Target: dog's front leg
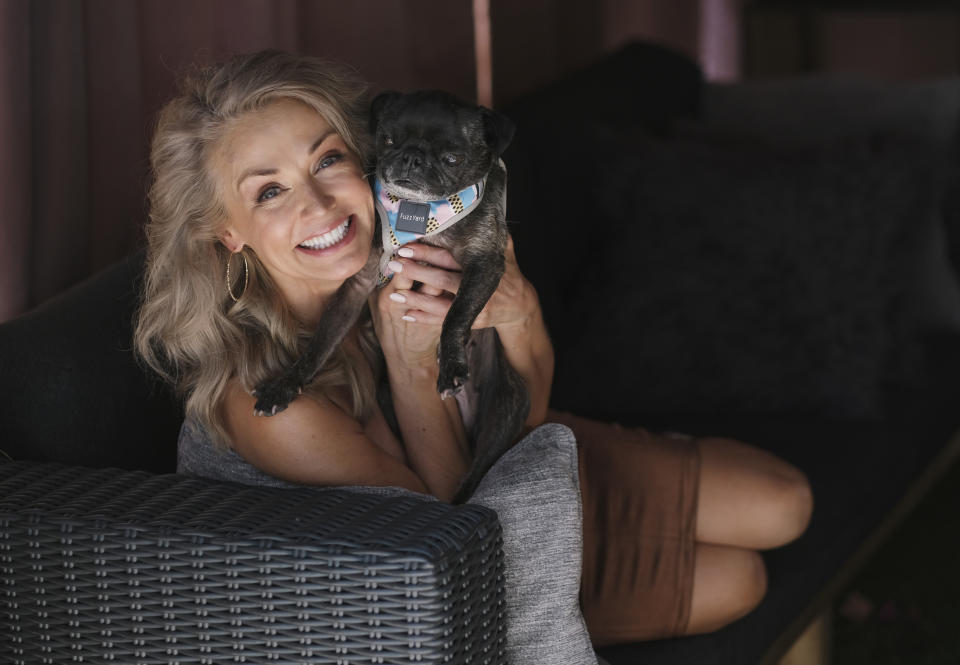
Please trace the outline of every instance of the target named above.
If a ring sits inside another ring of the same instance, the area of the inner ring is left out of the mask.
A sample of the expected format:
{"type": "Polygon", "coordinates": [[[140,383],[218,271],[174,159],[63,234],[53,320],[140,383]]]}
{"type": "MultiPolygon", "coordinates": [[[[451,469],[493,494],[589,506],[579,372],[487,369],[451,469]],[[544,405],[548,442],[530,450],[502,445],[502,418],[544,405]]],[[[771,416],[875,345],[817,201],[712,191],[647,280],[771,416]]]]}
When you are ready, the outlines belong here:
{"type": "Polygon", "coordinates": [[[488,254],[461,256],[462,270],[460,286],[444,320],[439,345],[439,373],[437,389],[443,399],[459,392],[469,375],[466,347],[472,326],[480,312],[497,288],[505,270],[505,260],[502,254],[488,254]]]}
{"type": "Polygon", "coordinates": [[[361,270],[342,284],[325,308],[320,322],[302,356],[282,374],[259,384],[253,393],[257,398],[255,409],[256,414],[271,416],[284,410],[321,369],[359,318],[368,297],[378,283],[381,250],[375,247],[371,250],[369,258],[361,270]]]}

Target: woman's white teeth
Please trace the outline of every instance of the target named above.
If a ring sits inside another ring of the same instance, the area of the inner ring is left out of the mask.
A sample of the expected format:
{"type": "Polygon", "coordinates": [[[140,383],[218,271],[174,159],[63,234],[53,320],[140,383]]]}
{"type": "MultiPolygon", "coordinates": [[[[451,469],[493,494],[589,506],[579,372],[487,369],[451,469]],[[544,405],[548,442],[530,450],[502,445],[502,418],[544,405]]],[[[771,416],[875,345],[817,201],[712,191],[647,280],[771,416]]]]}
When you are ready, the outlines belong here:
{"type": "Polygon", "coordinates": [[[300,246],[311,249],[323,249],[331,246],[341,241],[349,228],[350,218],[345,221],[334,229],[328,232],[310,239],[302,243],[300,246]]]}

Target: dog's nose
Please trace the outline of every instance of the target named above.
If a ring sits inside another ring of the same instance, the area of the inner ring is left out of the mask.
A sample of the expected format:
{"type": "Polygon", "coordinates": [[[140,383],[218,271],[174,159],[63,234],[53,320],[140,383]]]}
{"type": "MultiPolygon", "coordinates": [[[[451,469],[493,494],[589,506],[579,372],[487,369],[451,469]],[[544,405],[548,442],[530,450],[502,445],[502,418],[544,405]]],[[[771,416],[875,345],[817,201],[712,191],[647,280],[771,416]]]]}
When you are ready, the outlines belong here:
{"type": "Polygon", "coordinates": [[[418,168],[423,165],[424,158],[421,152],[416,150],[408,150],[403,154],[401,159],[404,167],[411,168],[418,168]]]}

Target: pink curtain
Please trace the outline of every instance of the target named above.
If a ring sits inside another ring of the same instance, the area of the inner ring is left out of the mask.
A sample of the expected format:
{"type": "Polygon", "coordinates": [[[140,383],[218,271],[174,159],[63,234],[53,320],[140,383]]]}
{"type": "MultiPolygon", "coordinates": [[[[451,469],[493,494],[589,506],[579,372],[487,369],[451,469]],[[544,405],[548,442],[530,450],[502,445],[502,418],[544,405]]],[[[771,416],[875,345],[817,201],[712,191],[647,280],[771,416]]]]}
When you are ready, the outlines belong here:
{"type": "Polygon", "coordinates": [[[154,114],[171,92],[177,74],[190,63],[220,59],[232,53],[274,48],[305,52],[349,62],[376,88],[444,87],[469,99],[475,95],[470,0],[401,3],[374,0],[2,0],[0,8],[0,164],[0,321],[39,303],[132,251],[141,242],[148,168],[148,146],[154,114]]]}

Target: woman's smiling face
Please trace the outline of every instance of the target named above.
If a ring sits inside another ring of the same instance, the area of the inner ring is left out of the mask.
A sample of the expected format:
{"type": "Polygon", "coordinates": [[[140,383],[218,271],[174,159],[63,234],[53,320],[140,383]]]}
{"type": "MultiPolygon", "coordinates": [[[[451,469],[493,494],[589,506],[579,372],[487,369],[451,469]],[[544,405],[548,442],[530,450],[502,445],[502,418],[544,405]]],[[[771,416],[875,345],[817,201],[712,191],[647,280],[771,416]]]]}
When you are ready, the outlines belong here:
{"type": "Polygon", "coordinates": [[[373,199],[359,160],[324,118],[313,109],[296,100],[282,99],[241,117],[228,127],[211,161],[227,214],[222,241],[232,252],[248,245],[262,262],[295,314],[306,322],[315,321],[329,295],[365,264],[371,250],[375,219],[373,199]]]}

